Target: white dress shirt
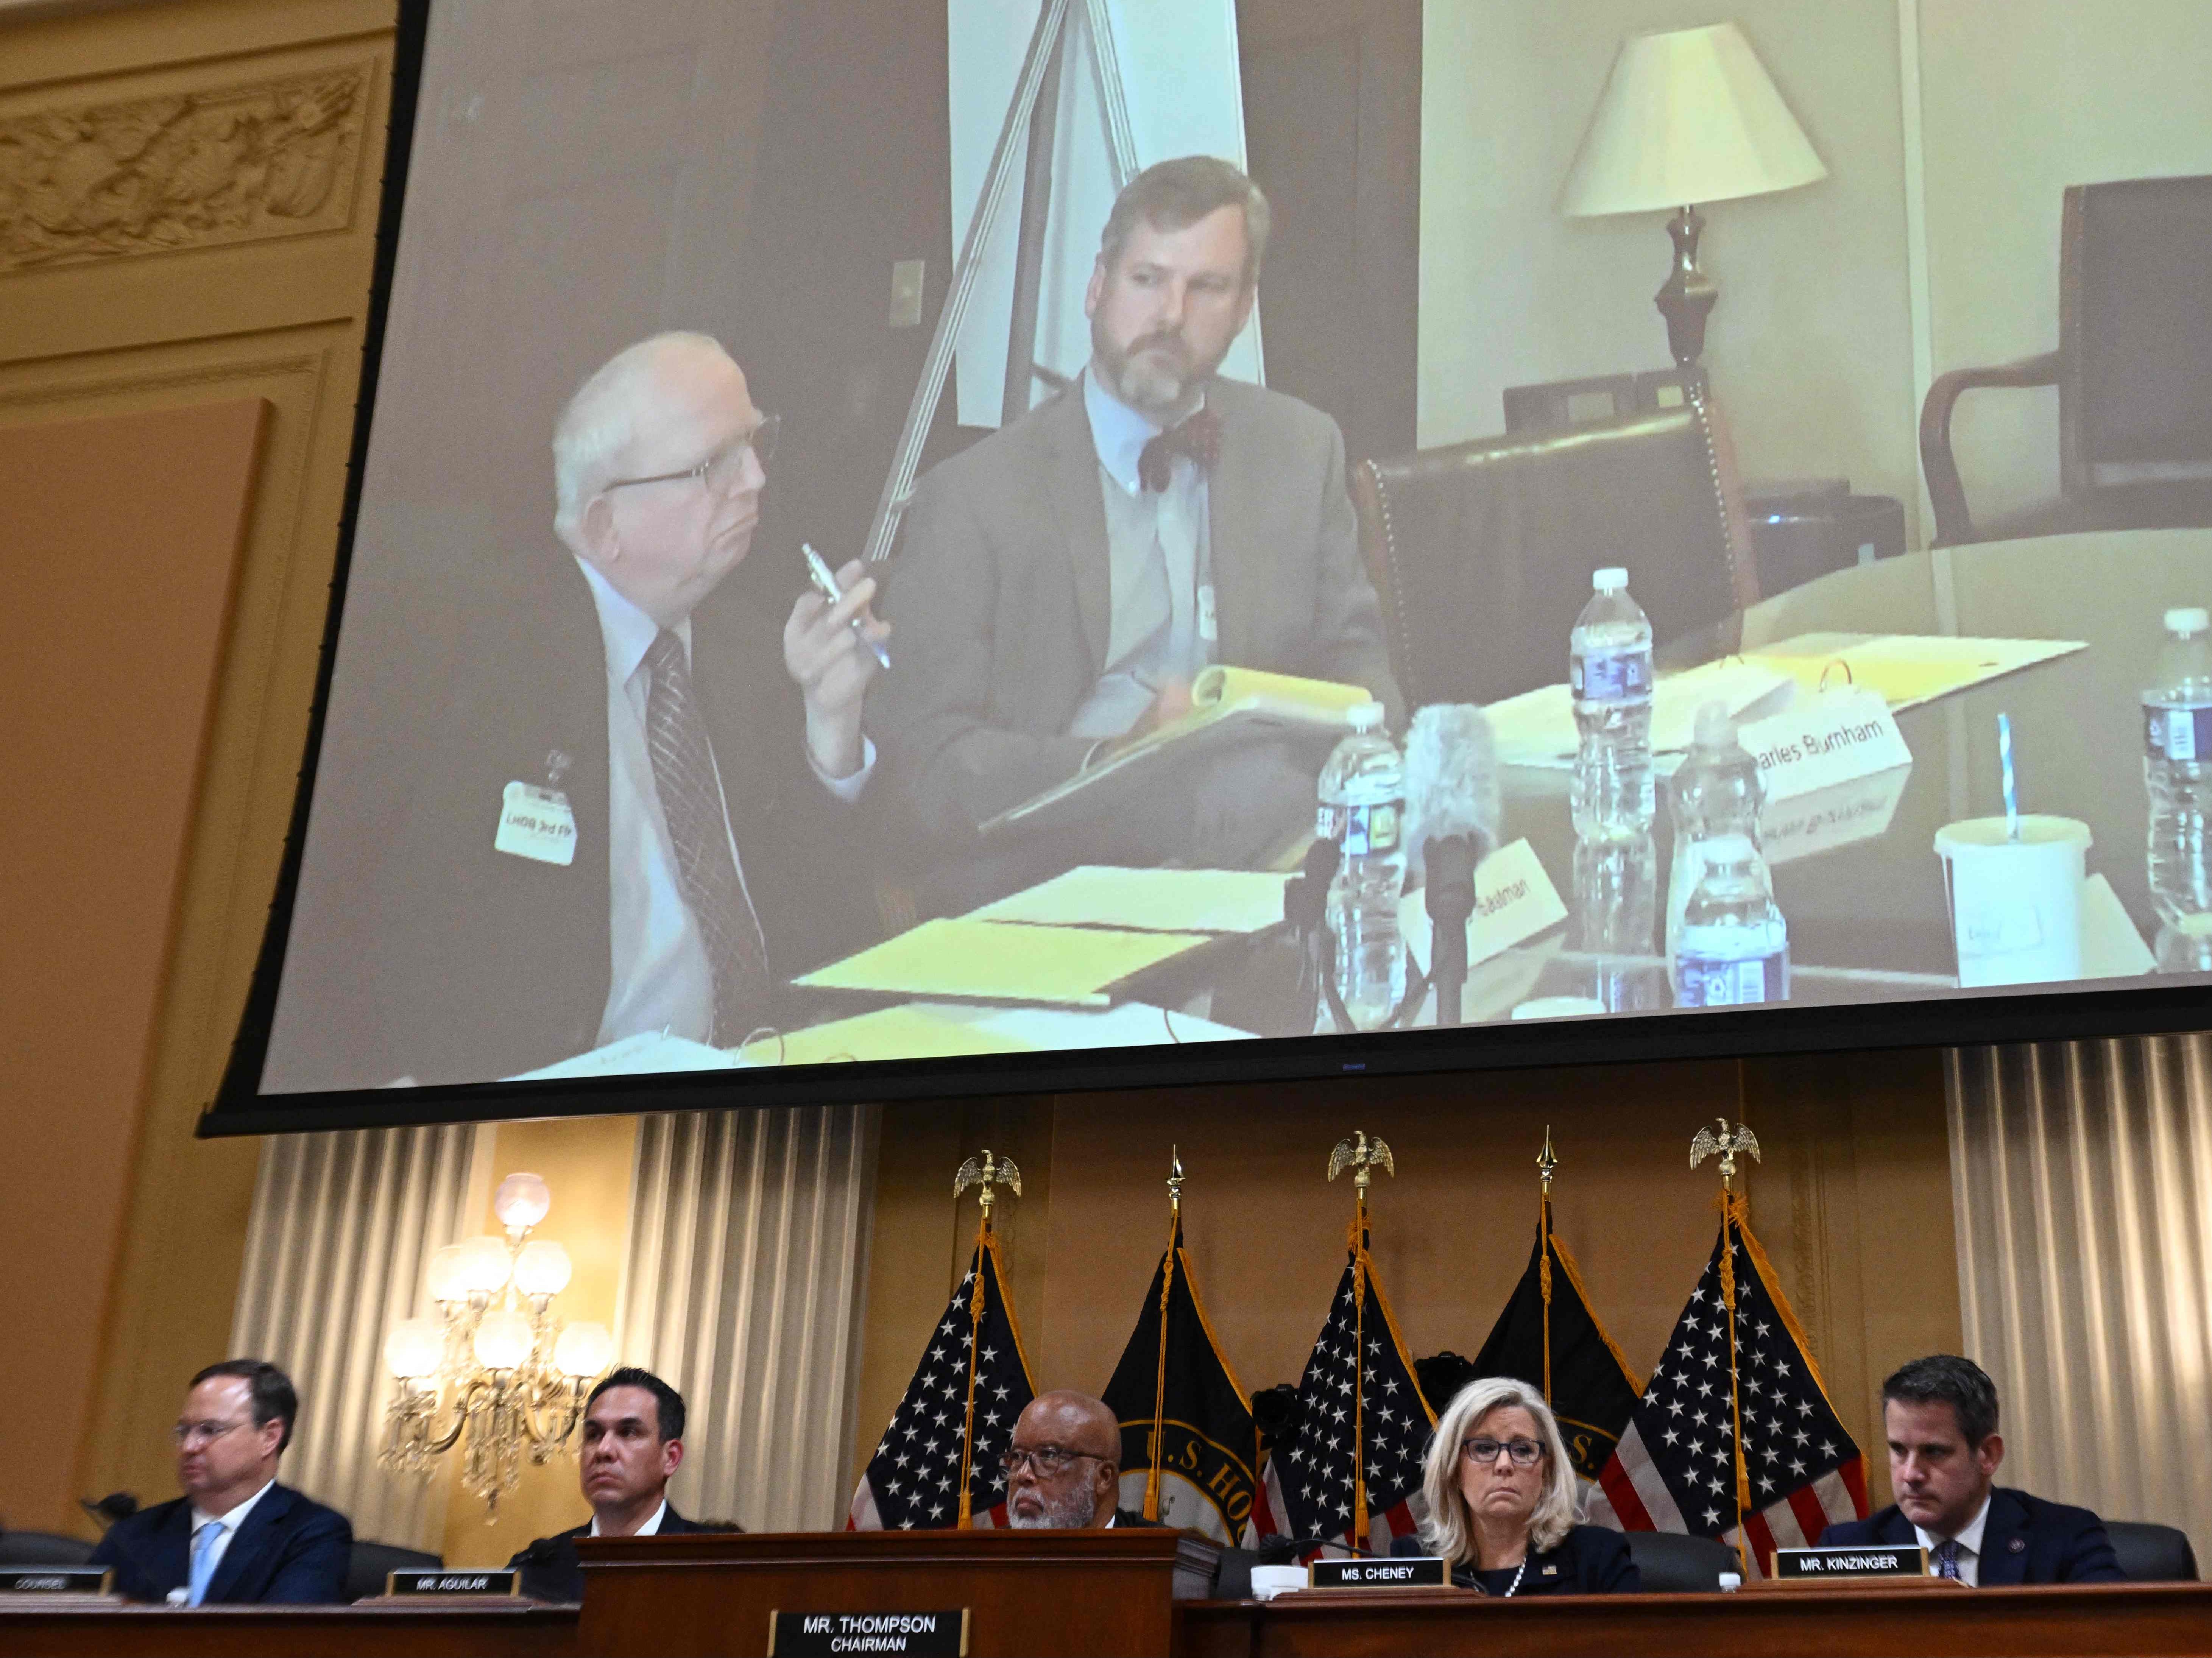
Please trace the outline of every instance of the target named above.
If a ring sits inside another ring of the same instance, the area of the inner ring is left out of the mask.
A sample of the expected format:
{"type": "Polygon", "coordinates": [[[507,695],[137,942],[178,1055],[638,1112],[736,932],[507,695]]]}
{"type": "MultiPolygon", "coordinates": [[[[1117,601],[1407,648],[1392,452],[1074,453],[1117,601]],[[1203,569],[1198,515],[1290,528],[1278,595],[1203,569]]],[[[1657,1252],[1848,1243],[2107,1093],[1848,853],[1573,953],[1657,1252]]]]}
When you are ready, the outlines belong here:
{"type": "MultiPolygon", "coordinates": [[[[211,1583],[230,1545],[249,1513],[267,1494],[276,1482],[273,1478],[245,1501],[221,1515],[210,1515],[194,1504],[191,1509],[191,1539],[196,1542],[204,1528],[211,1525],[222,1527],[207,1544],[206,1580],[211,1583]]],[[[192,1552],[188,1546],[188,1569],[192,1552]]]]}
{"type": "MultiPolygon", "coordinates": [[[[1956,1560],[1960,1580],[1970,1587],[1978,1587],[1978,1561],[1992,1497],[1987,1495],[1973,1517],[1953,1539],[1957,1544],[1956,1560]]],[[[1922,1546],[1932,1552],[1945,1539],[1915,1525],[1915,1532],[1922,1546]]]]}
{"type": "MultiPolygon", "coordinates": [[[[653,1513],[633,1535],[647,1536],[657,1534],[668,1511],[668,1506],[665,1497],[653,1513]]],[[[602,1534],[598,1516],[595,1512],[588,1535],[597,1538],[602,1534]]]]}
{"type": "MultiPolygon", "coordinates": [[[[610,987],[595,1047],[654,1030],[703,1042],[713,1032],[715,995],[704,938],[682,894],[672,843],[658,793],[645,727],[650,676],[642,664],[661,629],[658,623],[617,592],[594,567],[578,559],[597,608],[605,655],[608,701],[609,762],[610,987]]],[[[862,768],[848,779],[832,780],[814,773],[838,799],[857,800],[873,769],[873,744],[865,743],[862,768]]],[[[672,629],[690,659],[692,627],[688,616],[672,629]]],[[[733,835],[729,845],[742,882],[746,878],[733,835]]],[[[724,791],[725,832],[728,834],[726,791],[717,766],[717,787],[724,791]]]]}

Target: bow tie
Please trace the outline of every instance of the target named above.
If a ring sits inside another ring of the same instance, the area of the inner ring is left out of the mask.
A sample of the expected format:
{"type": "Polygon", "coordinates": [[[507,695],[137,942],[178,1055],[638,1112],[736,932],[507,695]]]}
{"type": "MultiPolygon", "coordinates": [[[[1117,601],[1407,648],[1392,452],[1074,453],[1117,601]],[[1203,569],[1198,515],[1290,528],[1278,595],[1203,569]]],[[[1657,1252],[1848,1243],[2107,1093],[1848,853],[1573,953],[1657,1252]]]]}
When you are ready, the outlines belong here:
{"type": "Polygon", "coordinates": [[[1203,408],[1175,427],[1170,428],[1147,440],[1139,453],[1138,468],[1139,481],[1146,490],[1163,493],[1170,483],[1173,461],[1178,455],[1187,457],[1202,470],[1209,469],[1218,456],[1221,424],[1220,416],[1203,408]]]}

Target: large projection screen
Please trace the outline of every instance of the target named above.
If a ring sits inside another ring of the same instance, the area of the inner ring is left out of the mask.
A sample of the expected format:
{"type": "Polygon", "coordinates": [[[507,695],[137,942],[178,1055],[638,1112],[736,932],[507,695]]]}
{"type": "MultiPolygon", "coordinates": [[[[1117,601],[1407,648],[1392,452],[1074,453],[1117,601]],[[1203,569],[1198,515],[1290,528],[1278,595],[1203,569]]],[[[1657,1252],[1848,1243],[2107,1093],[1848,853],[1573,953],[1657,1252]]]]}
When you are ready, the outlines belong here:
{"type": "MultiPolygon", "coordinates": [[[[1455,155],[1441,115],[1393,111],[1428,166],[1522,192],[1542,251],[1634,261],[1638,359],[1559,324],[1551,268],[1377,162],[1373,62],[1322,35],[1255,48],[1234,0],[692,0],[641,7],[446,0],[404,7],[390,178],[356,464],[310,752],[252,998],[205,1133],[1648,1059],[2196,1027],[2212,979],[2212,530],[2139,528],[1906,551],[1882,544],[1792,573],[1749,531],[1729,425],[1730,374],[1668,372],[1645,280],[1664,269],[1663,209],[1601,219],[1623,134],[1455,155]],[[1447,240],[1528,299],[1528,319],[1415,310],[1414,241],[1425,285],[1447,240]],[[1540,416],[1440,428],[1459,381],[1504,384],[1533,361],[1585,386],[1540,416]],[[815,594],[801,546],[873,593],[849,627],[815,594]],[[1122,173],[1173,161],[1116,235],[1101,243],[1122,173]],[[1049,131],[1035,142],[1008,106],[1030,48],[1049,131]],[[1267,258],[1252,278],[1258,223],[1235,167],[1268,193],[1267,258]],[[978,264],[959,329],[942,326],[969,244],[978,264]],[[991,235],[973,234],[998,152],[1005,182],[991,235]]],[[[2161,275],[2212,240],[2204,179],[2168,179],[2156,197],[2094,197],[2104,262],[2075,272],[2111,350],[2094,410],[2067,414],[2066,464],[2187,489],[2212,379],[2207,288],[2161,275]]],[[[1822,159],[1796,199],[1845,188],[1858,153],[1790,113],[1817,69],[1755,33],[1704,46],[1735,80],[1777,70],[1759,118],[1822,159]]],[[[1762,349],[1805,364],[1803,398],[1831,397],[1836,336],[1792,338],[1725,297],[1711,328],[1768,326],[1762,349]]],[[[1874,252],[1910,337],[1909,223],[1874,252]]],[[[1430,8],[1425,86],[1470,38],[1430,8]]],[[[1756,235],[1755,203],[1719,203],[1708,239],[1756,235]]],[[[1594,66],[1571,95],[1598,109],[1608,82],[1594,66]]],[[[1806,524],[1847,498],[1807,485],[1806,524]]],[[[1727,290],[1759,291],[1741,252],[1727,290]]]]}

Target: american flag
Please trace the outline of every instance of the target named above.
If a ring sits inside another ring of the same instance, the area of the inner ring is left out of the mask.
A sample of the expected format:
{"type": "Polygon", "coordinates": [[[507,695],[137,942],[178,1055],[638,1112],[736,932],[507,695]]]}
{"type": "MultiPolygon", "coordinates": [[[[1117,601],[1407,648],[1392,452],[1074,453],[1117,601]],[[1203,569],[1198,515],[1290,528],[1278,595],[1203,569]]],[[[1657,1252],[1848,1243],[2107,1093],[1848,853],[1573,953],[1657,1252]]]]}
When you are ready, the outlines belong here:
{"type": "Polygon", "coordinates": [[[1270,1451],[1251,1529],[1386,1552],[1393,1538],[1414,1533],[1425,1508],[1420,1497],[1424,1459],[1435,1420],[1420,1392],[1410,1357],[1374,1270],[1364,1231],[1359,1231],[1334,1302],[1297,1388],[1290,1434],[1270,1451]]]}
{"type": "Polygon", "coordinates": [[[973,1528],[1006,1526],[1004,1458],[1016,1421],[1035,1395],[1030,1374],[1005,1291],[995,1235],[987,1229],[981,1236],[969,1271],[955,1291],[907,1390],[856,1489],[848,1514],[848,1530],[956,1527],[961,1523],[961,1487],[965,1469],[973,1528]],[[971,1406],[971,1375],[974,1451],[964,1456],[971,1406]]]}
{"type": "Polygon", "coordinates": [[[1745,1224],[1743,1198],[1728,1196],[1714,1251],[1590,1499],[1590,1521],[1629,1529],[1684,1532],[1739,1546],[1739,1520],[1750,1575],[1766,1576],[1776,1548],[1814,1546],[1829,1523],[1865,1516],[1869,1509],[1863,1455],[1831,1405],[1803,1332],[1778,1289],[1771,1263],[1745,1224]],[[1729,1304],[1733,1293],[1735,1358],[1732,1371],[1729,1304]]]}

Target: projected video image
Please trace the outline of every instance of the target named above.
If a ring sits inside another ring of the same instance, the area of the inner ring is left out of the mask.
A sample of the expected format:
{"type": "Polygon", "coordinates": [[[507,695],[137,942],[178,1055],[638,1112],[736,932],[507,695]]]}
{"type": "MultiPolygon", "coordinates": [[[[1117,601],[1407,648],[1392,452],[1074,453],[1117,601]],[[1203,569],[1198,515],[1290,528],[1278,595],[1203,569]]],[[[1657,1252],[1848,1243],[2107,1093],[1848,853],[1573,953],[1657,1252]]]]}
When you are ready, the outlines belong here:
{"type": "MultiPolygon", "coordinates": [[[[457,0],[434,9],[337,662],[260,1094],[1015,1056],[1581,1021],[1595,1059],[1620,1021],[2159,983],[2211,971],[2212,533],[2150,525],[2018,536],[1971,521],[1956,467],[1920,497],[1913,390],[1799,327],[1835,299],[1756,299],[1867,162],[1823,133],[1818,63],[1735,25],[1634,38],[1560,84],[1582,137],[1491,150],[1483,88],[1561,70],[1477,61],[1474,36],[1434,7],[1407,46],[1428,104],[1370,109],[1342,62],[1227,0],[646,9],[626,39],[508,0],[457,0]],[[1725,185],[1637,122],[1666,75],[1732,100],[1725,185]],[[1667,221],[1729,255],[1718,305],[1704,272],[1668,274],[1667,221]],[[1476,89],[1445,101],[1443,61],[1476,89]]],[[[2155,338],[2118,348],[2160,386],[2212,386],[2212,317],[2157,311],[2173,288],[2124,256],[2136,222],[2212,223],[2203,179],[2068,196],[2067,215],[2101,214],[2087,303],[2155,338]]],[[[2056,303],[2052,258],[1954,304],[2056,303]]],[[[2108,405],[2115,465],[2180,465],[2108,405]]],[[[2088,416],[2068,427],[2068,465],[2099,466],[2088,416]]],[[[1902,218],[1871,258],[1903,273],[1902,218]]]]}

